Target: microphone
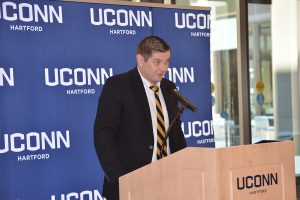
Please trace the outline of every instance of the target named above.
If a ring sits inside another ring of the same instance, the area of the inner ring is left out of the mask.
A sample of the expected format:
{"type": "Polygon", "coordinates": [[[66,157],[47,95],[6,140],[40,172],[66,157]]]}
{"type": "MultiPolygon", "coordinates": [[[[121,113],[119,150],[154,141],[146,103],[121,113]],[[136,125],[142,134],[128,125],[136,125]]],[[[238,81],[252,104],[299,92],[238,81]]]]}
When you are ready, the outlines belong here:
{"type": "Polygon", "coordinates": [[[179,101],[185,106],[191,110],[191,111],[196,112],[197,108],[196,106],[195,106],[185,97],[177,90],[176,89],[172,89],[170,88],[171,93],[176,97],[178,101],[179,101]]]}

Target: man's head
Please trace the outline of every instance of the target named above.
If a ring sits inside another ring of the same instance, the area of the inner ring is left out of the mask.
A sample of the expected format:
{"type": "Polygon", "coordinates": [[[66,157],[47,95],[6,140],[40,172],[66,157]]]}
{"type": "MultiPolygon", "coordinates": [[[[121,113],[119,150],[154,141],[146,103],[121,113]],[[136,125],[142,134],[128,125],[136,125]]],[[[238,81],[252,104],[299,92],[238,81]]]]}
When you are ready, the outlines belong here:
{"type": "Polygon", "coordinates": [[[145,38],[140,42],[138,46],[136,58],[137,60],[139,70],[143,77],[147,80],[152,84],[156,84],[156,83],[161,81],[168,68],[169,64],[170,56],[170,48],[168,44],[163,40],[160,38],[156,36],[150,36],[145,38]]]}

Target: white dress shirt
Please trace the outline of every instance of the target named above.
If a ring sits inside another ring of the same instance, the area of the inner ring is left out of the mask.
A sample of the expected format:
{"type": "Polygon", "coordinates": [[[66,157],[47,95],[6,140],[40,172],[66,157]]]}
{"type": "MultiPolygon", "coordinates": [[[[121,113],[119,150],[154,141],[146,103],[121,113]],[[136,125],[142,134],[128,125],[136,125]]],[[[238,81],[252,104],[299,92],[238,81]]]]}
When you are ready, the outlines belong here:
{"type": "MultiPolygon", "coordinates": [[[[156,105],[155,101],[156,101],[154,93],[149,87],[153,85],[150,82],[143,77],[139,70],[138,71],[141,77],[145,90],[147,97],[150,110],[151,114],[152,123],[153,133],[154,142],[153,143],[153,149],[152,162],[156,161],[157,159],[157,153],[156,155],[157,149],[157,122],[156,109],[156,105]]],[[[165,129],[167,132],[167,130],[169,126],[169,119],[167,110],[165,102],[160,86],[160,82],[156,83],[156,84],[159,88],[159,96],[163,112],[165,124],[165,129]]],[[[169,156],[170,152],[169,143],[169,139],[167,139],[167,153],[169,156]]]]}

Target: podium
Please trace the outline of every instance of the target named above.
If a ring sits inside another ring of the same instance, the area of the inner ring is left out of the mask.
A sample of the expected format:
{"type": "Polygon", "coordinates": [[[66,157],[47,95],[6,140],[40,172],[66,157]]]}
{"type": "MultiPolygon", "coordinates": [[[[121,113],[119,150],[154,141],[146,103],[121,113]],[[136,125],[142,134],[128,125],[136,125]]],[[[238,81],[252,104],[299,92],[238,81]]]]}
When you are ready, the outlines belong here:
{"type": "Polygon", "coordinates": [[[293,142],[289,141],[237,146],[225,148],[204,148],[190,147],[186,148],[160,160],[145,166],[119,178],[120,188],[120,199],[123,200],[259,200],[296,200],[296,193],[294,161],[294,151],[293,142]]]}

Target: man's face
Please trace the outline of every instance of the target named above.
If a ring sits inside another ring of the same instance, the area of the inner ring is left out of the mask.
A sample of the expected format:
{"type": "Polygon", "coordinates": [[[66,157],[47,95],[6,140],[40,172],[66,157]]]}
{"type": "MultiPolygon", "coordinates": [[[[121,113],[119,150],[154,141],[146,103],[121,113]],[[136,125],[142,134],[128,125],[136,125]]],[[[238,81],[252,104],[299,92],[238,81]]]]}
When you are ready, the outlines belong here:
{"type": "Polygon", "coordinates": [[[151,58],[150,56],[146,62],[144,58],[142,55],[138,54],[136,55],[139,70],[145,79],[149,81],[153,85],[161,81],[169,66],[170,55],[170,51],[168,51],[163,53],[161,52],[153,52],[151,58]]]}

